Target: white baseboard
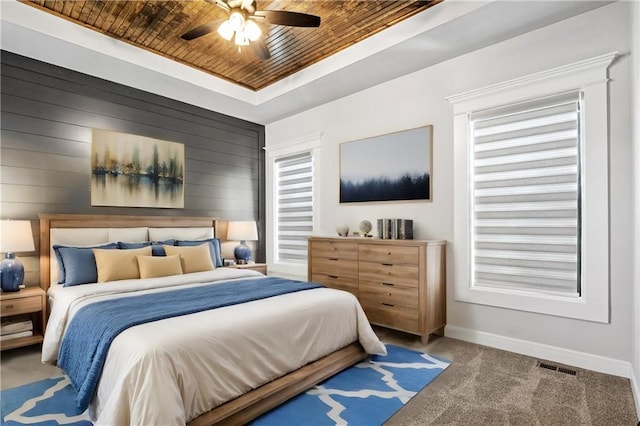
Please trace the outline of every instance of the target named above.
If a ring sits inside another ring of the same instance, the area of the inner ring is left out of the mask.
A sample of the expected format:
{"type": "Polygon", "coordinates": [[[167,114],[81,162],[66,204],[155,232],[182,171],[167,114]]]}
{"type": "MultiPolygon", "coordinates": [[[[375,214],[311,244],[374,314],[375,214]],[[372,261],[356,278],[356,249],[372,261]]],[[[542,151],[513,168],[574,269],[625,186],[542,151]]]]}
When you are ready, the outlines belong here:
{"type": "Polygon", "coordinates": [[[632,368],[630,380],[631,382],[632,392],[634,397],[637,415],[637,417],[640,423],[640,384],[634,370],[632,368]]]}
{"type": "Polygon", "coordinates": [[[552,346],[479,331],[449,325],[445,326],[445,336],[460,340],[487,346],[520,354],[599,372],[631,379],[633,392],[636,400],[636,407],[638,407],[639,389],[633,373],[632,366],[630,362],[615,359],[552,346]]]}

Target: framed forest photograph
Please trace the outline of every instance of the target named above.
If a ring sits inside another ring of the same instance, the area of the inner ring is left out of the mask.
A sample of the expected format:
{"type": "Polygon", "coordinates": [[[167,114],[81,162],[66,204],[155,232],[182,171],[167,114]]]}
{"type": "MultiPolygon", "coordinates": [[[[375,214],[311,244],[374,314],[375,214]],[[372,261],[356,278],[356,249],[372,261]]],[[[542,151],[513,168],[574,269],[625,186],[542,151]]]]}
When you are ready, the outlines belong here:
{"type": "Polygon", "coordinates": [[[422,200],[431,201],[433,125],[417,128],[340,144],[340,203],[422,200]]]}
{"type": "Polygon", "coordinates": [[[92,135],[91,158],[91,206],[147,207],[158,208],[184,208],[184,144],[166,141],[142,136],[120,133],[93,128],[92,135]]]}

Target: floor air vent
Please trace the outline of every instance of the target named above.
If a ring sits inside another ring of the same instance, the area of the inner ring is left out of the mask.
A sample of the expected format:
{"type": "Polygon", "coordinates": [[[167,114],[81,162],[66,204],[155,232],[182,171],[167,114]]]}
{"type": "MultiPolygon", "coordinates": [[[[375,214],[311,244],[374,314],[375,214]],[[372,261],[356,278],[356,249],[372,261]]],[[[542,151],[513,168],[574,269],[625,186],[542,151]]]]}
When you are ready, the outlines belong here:
{"type": "Polygon", "coordinates": [[[555,366],[541,362],[539,362],[539,367],[541,368],[548,369],[553,371],[557,371],[557,366],[555,366]]]}
{"type": "Polygon", "coordinates": [[[547,369],[552,371],[556,371],[562,373],[573,376],[577,376],[577,371],[562,367],[557,366],[539,361],[537,365],[541,368],[547,369]]]}
{"type": "Polygon", "coordinates": [[[575,376],[577,375],[577,371],[561,367],[558,367],[557,371],[561,373],[567,374],[570,375],[575,376]]]}

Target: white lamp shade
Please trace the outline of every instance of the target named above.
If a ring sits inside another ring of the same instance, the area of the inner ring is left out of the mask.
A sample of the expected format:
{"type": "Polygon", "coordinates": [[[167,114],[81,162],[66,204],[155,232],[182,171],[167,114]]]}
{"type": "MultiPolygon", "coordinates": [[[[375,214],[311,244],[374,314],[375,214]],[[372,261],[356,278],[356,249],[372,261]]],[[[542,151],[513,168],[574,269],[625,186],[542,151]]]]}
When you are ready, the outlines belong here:
{"type": "Polygon", "coordinates": [[[246,38],[251,41],[255,41],[259,39],[261,34],[261,31],[257,24],[252,20],[248,20],[246,23],[244,33],[246,38]]]}
{"type": "Polygon", "coordinates": [[[225,20],[220,26],[218,29],[218,33],[226,40],[229,41],[233,37],[234,31],[231,25],[228,20],[225,20]]]}
{"type": "Polygon", "coordinates": [[[31,222],[27,220],[0,220],[0,252],[31,252],[35,250],[31,225],[31,222]]]}
{"type": "Polygon", "coordinates": [[[258,240],[257,227],[255,221],[233,221],[228,223],[227,240],[240,241],[253,241],[258,240]]]}
{"type": "Polygon", "coordinates": [[[239,12],[232,12],[228,19],[228,21],[230,24],[232,30],[237,32],[243,30],[245,25],[245,20],[243,15],[239,12]]]}

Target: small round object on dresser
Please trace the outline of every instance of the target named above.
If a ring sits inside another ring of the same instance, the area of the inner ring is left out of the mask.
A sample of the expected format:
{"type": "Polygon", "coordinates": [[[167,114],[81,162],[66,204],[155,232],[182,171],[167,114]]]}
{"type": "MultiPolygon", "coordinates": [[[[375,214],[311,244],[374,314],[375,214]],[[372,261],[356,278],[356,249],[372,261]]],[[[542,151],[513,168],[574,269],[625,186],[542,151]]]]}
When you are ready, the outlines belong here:
{"type": "Polygon", "coordinates": [[[360,232],[367,236],[372,229],[372,225],[371,222],[367,220],[364,220],[360,222],[359,226],[360,232]]]}
{"type": "Polygon", "coordinates": [[[345,237],[348,236],[349,231],[349,227],[345,225],[341,225],[336,227],[336,232],[337,232],[339,236],[345,237]]]}

